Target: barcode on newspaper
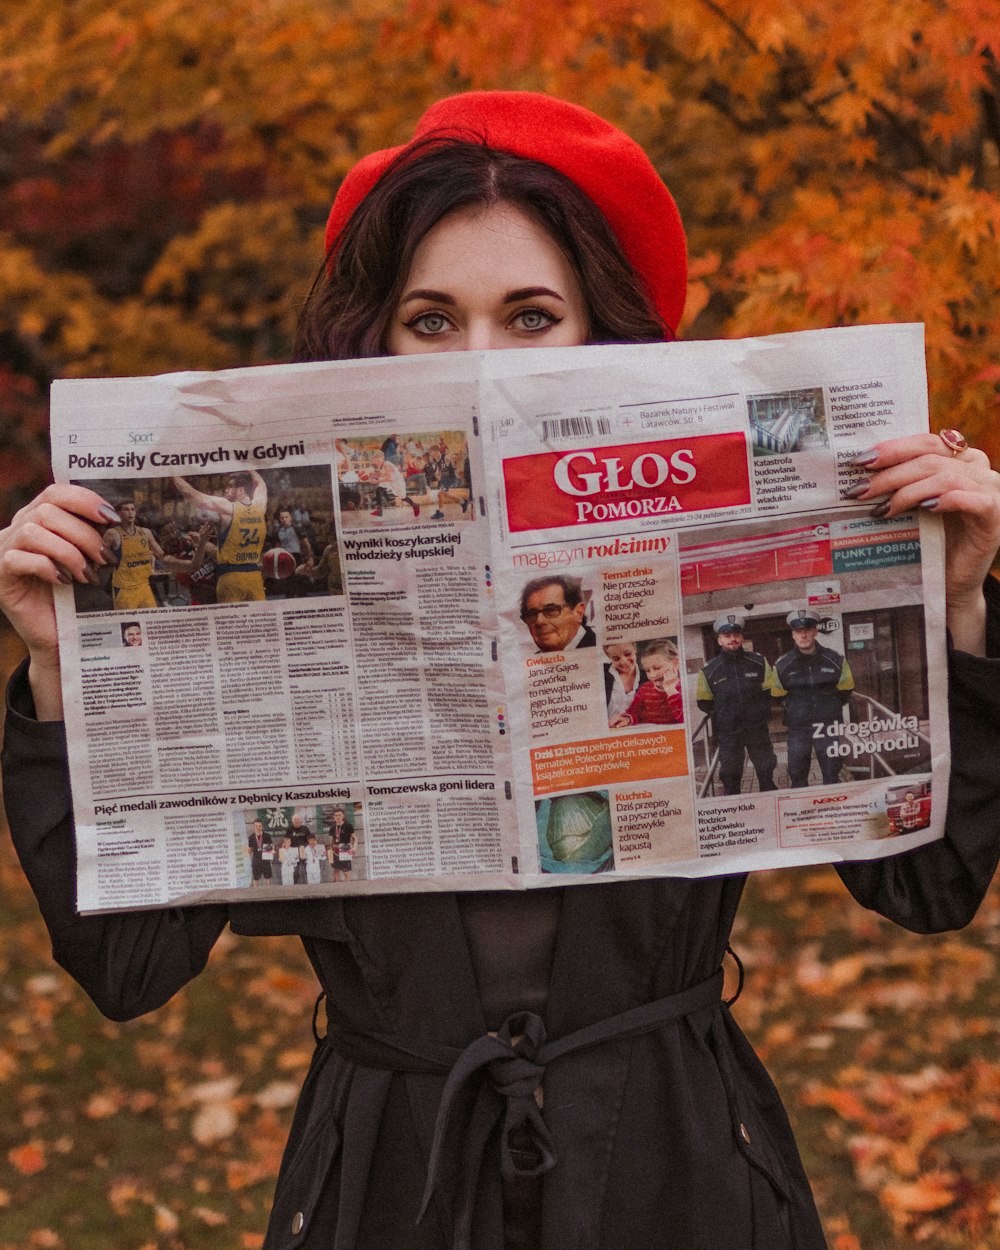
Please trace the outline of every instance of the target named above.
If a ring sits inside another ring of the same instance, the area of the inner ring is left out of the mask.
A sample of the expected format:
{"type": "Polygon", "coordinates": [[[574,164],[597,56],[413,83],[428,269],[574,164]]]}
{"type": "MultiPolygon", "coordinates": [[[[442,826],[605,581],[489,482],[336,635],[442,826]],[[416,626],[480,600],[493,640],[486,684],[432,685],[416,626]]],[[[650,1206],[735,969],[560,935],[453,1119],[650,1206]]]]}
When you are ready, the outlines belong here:
{"type": "Polygon", "coordinates": [[[541,440],[546,441],[552,438],[581,437],[591,437],[595,434],[606,435],[611,433],[611,423],[607,417],[592,418],[583,416],[542,420],[541,440]]]}

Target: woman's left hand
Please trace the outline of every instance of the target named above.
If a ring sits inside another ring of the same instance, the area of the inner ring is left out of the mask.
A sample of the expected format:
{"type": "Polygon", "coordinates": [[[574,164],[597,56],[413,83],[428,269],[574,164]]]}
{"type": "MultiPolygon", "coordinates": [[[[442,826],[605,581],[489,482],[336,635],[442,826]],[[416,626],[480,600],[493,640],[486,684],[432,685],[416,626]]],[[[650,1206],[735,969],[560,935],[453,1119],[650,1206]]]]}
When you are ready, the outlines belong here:
{"type": "Polygon", "coordinates": [[[956,647],[983,655],[985,648],[985,603],[981,588],[1000,546],[1000,475],[991,468],[987,455],[969,445],[954,453],[948,442],[961,446],[964,441],[956,431],[946,431],[947,442],[940,434],[924,434],[882,442],[853,460],[869,474],[867,490],[855,496],[861,500],[880,500],[873,512],[879,516],[895,516],[918,507],[944,515],[946,539],[946,600],[947,622],[956,647]]]}

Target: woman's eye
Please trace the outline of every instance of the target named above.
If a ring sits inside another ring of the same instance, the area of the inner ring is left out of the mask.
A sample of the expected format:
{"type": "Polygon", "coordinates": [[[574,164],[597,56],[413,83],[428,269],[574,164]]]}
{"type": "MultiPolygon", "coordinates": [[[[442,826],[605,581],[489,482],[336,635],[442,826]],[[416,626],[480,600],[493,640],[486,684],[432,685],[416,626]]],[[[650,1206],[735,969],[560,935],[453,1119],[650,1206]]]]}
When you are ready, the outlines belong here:
{"type": "Polygon", "coordinates": [[[450,322],[444,314],[436,311],[428,311],[418,315],[406,323],[408,328],[420,334],[434,335],[441,334],[449,328],[450,322]]]}
{"type": "Polygon", "coordinates": [[[512,320],[516,328],[528,331],[538,331],[558,322],[559,318],[540,308],[525,308],[516,313],[512,320]]]}

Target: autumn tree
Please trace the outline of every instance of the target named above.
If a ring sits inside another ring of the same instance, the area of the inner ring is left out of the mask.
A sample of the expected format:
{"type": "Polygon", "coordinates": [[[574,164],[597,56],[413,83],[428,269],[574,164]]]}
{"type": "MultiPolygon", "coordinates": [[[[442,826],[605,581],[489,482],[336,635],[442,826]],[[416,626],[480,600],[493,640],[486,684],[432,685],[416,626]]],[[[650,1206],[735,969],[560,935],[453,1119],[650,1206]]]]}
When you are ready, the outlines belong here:
{"type": "Polygon", "coordinates": [[[917,320],[925,321],[934,415],[938,423],[959,424],[984,443],[993,436],[1000,366],[1000,13],[992,0],[679,0],[667,6],[652,0],[556,0],[543,7],[526,0],[416,3],[394,33],[402,50],[422,44],[441,67],[483,87],[530,85],[586,103],[638,136],[677,196],[689,229],[698,282],[689,305],[688,334],[747,335],[857,322],[917,320]]]}
{"type": "Polygon", "coordinates": [[[124,0],[109,10],[102,0],[0,0],[0,345],[6,365],[0,396],[7,418],[0,448],[22,446],[10,431],[13,409],[41,413],[47,381],[56,376],[220,366],[283,358],[296,310],[320,256],[319,230],[338,179],[361,152],[404,139],[424,106],[444,93],[480,86],[543,89],[587,104],[639,138],[679,200],[690,234],[693,276],[686,335],[741,335],[864,321],[924,320],[935,417],[989,443],[1000,378],[1000,74],[1000,21],[994,0],[811,0],[549,0],[413,0],[268,1],[124,0]]]}
{"type": "Polygon", "coordinates": [[[378,52],[388,9],[347,1],[319,6],[299,0],[247,5],[240,0],[126,0],[110,8],[101,0],[0,0],[0,454],[19,467],[16,481],[4,473],[0,512],[10,511],[39,478],[47,385],[54,377],[146,373],[179,368],[212,368],[286,358],[296,312],[322,256],[321,231],[329,201],[341,176],[362,151],[394,141],[433,94],[423,52],[405,67],[378,52]]]}

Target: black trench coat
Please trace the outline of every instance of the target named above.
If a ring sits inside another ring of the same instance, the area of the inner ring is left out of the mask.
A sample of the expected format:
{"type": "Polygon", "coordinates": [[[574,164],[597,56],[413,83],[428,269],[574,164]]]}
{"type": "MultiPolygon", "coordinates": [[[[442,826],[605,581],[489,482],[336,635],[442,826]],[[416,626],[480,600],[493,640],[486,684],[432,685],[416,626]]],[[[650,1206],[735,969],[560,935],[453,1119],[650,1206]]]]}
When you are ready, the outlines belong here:
{"type": "MultiPolygon", "coordinates": [[[[766,1073],[724,1005],[714,1000],[658,1028],[559,1057],[544,1069],[544,1119],[558,1162],[543,1178],[541,1250],[817,1250],[826,1245],[785,1113],[766,1073]]],[[[111,1018],[127,1019],[159,1006],[200,971],[225,924],[241,934],[299,934],[340,1020],[362,1035],[387,1035],[423,1052],[451,1046],[456,1054],[486,1029],[456,896],[435,894],[220,905],[86,917],[74,914],[74,854],[62,727],[34,722],[23,673],[13,681],[4,753],[5,796],[15,843],[51,934],[54,955],[111,1018]]],[[[444,1077],[433,1072],[395,1071],[346,1058],[326,1041],[318,1043],[286,1148],[266,1243],[267,1250],[391,1250],[446,1250],[453,1229],[454,1195],[475,1152],[454,1127],[439,1186],[422,1221],[416,1224],[444,1077]]],[[[744,878],[590,884],[564,889],[544,1028],[550,1040],[703,982],[720,968],[744,878]]],[[[857,901],[916,931],[939,931],[968,923],[993,877],[1000,845],[1000,661],[955,654],[950,662],[953,768],[946,839],[889,859],[837,868],[857,901]]],[[[471,1219],[473,1250],[502,1250],[503,1238],[496,1136],[486,1146],[471,1219]]],[[[1000,655],[1000,596],[991,582],[989,655],[1000,655]]]]}

